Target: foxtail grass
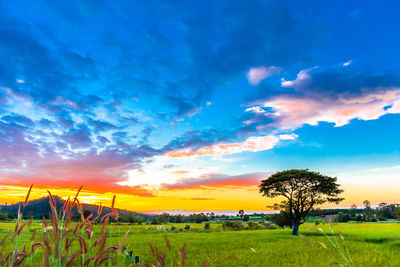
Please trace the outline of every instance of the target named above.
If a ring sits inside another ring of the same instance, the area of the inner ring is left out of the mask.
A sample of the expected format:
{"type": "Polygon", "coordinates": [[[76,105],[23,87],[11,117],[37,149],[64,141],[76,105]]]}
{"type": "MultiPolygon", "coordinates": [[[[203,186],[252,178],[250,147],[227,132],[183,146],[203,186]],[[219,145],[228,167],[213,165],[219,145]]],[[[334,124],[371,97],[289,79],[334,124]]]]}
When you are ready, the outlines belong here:
{"type": "MultiPolygon", "coordinates": [[[[337,265],[341,266],[350,267],[355,266],[351,255],[344,241],[345,239],[343,234],[340,230],[335,236],[331,221],[329,223],[330,235],[324,232],[323,228],[310,227],[305,230],[309,230],[316,231],[324,235],[327,240],[329,245],[330,245],[337,251],[341,258],[341,260],[335,261],[330,262],[330,265],[337,265]]],[[[305,236],[301,235],[301,237],[311,249],[314,248],[312,244],[305,236]]],[[[325,249],[328,249],[328,247],[325,243],[320,241],[316,241],[318,245],[325,249]]]]}
{"type": "MultiPolygon", "coordinates": [[[[117,244],[111,244],[111,222],[118,220],[118,211],[115,205],[117,197],[114,195],[111,202],[111,212],[103,214],[103,205],[98,205],[97,214],[84,214],[83,209],[78,197],[82,189],[82,185],[77,191],[74,197],[67,198],[62,207],[57,207],[57,201],[48,189],[50,210],[49,219],[42,217],[42,231],[33,230],[30,240],[30,244],[25,242],[21,244],[19,238],[25,228],[30,226],[33,220],[22,221],[23,210],[29,203],[29,197],[34,186],[31,184],[23,203],[19,206],[14,231],[5,235],[0,241],[0,266],[14,266],[69,267],[75,266],[94,267],[107,265],[111,266],[152,266],[163,267],[167,265],[173,267],[186,267],[186,243],[176,252],[172,251],[171,245],[166,235],[164,236],[167,250],[160,249],[148,242],[153,260],[149,263],[142,263],[139,256],[133,256],[133,251],[128,251],[127,239],[130,232],[129,230],[125,233],[117,244]],[[72,221],[74,208],[78,211],[80,219],[76,223],[72,221]],[[11,251],[7,243],[9,238],[14,245],[11,251]],[[94,232],[95,227],[98,228],[98,232],[94,232]]],[[[208,267],[211,261],[207,260],[203,266],[208,267]]]]}

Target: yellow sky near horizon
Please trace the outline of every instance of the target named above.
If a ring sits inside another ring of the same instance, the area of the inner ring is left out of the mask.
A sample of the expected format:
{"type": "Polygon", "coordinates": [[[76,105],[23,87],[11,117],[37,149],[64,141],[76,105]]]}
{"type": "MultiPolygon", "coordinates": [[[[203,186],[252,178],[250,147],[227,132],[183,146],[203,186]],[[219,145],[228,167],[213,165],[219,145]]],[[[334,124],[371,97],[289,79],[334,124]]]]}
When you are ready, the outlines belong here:
{"type": "MultiPolygon", "coordinates": [[[[124,194],[117,194],[116,201],[116,206],[121,209],[143,212],[178,210],[187,211],[222,211],[231,210],[235,211],[241,209],[252,211],[264,211],[271,210],[265,206],[273,204],[277,200],[267,199],[260,194],[256,186],[246,186],[248,187],[212,188],[194,189],[159,191],[156,196],[151,197],[139,196],[124,194]]],[[[395,187],[391,189],[384,186],[371,188],[367,186],[343,185],[344,190],[343,197],[346,199],[338,205],[328,203],[320,207],[349,207],[354,203],[361,208],[363,200],[367,199],[371,201],[372,205],[377,205],[382,202],[393,203],[400,203],[395,187]]],[[[22,186],[0,185],[0,203],[12,204],[24,200],[29,187],[22,186]]],[[[99,193],[88,191],[83,188],[78,197],[82,203],[95,204],[101,204],[105,206],[110,206],[113,192],[99,193]]],[[[52,194],[65,198],[75,196],[77,189],[49,187],[52,194]]],[[[30,200],[48,196],[47,188],[38,188],[34,186],[30,196],[30,200]]]]}

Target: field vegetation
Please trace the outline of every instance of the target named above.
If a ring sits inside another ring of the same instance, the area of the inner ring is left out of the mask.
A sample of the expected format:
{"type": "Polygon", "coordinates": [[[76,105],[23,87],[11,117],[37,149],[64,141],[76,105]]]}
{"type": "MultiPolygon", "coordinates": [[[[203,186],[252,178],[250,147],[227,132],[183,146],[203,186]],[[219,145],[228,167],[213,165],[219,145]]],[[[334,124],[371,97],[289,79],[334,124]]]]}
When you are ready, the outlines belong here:
{"type": "MultiPolygon", "coordinates": [[[[400,266],[400,223],[393,219],[376,222],[355,221],[344,223],[331,223],[314,217],[304,223],[297,236],[291,235],[291,229],[280,227],[264,217],[246,216],[241,211],[234,220],[228,220],[224,217],[208,216],[203,214],[192,216],[193,224],[181,218],[181,223],[171,223],[167,215],[154,216],[145,221],[120,222],[118,211],[114,206],[115,196],[107,213],[103,214],[101,205],[96,212],[83,210],[78,198],[79,190],[74,198],[68,198],[61,207],[57,207],[55,198],[49,193],[49,203],[51,210],[49,218],[35,219],[24,219],[23,212],[28,205],[30,189],[24,202],[20,204],[16,218],[0,223],[0,266],[138,266],[289,266],[327,266],[334,264],[341,266],[400,266]],[[78,221],[73,220],[73,209],[77,209],[80,216],[78,221]],[[160,219],[165,221],[158,223],[160,219]]],[[[384,205],[375,210],[380,215],[389,205],[384,205]]],[[[367,206],[369,216],[373,217],[372,207],[367,206]]]]}

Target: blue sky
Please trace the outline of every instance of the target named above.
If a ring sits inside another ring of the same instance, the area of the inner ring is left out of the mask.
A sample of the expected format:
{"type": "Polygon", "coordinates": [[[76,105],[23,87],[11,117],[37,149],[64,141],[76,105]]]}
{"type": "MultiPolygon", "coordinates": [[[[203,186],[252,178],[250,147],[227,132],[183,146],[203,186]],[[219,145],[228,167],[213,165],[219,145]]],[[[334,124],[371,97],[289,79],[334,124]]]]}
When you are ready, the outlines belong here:
{"type": "MultiPolygon", "coordinates": [[[[41,186],[75,187],[81,184],[88,185],[88,191],[95,193],[114,191],[129,195],[156,198],[169,190],[190,190],[207,188],[210,195],[218,199],[215,187],[248,187],[257,192],[256,184],[270,173],[289,168],[307,168],[336,176],[344,186],[377,186],[376,200],[392,187],[399,186],[400,158],[398,133],[400,129],[400,53],[398,47],[400,32],[397,1],[330,1],[146,1],[99,1],[1,1],[0,36],[0,166],[0,183],[4,185],[25,185],[33,182],[41,186]]],[[[385,201],[394,201],[396,196],[388,194],[385,201]]],[[[361,201],[348,192],[350,201],[361,201]]]]}

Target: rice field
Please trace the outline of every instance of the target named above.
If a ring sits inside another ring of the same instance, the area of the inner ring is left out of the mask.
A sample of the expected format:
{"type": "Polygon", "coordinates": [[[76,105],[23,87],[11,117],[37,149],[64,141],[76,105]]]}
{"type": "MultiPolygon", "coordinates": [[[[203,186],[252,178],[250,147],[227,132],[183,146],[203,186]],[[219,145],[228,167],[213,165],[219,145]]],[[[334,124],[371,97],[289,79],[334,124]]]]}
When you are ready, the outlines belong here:
{"type": "MultiPolygon", "coordinates": [[[[207,261],[210,266],[329,266],[331,262],[345,263],[344,259],[324,235],[315,230],[305,230],[316,225],[309,223],[301,226],[300,231],[301,236],[290,236],[290,229],[227,231],[222,231],[220,223],[212,223],[210,232],[203,230],[204,224],[189,224],[191,229],[187,231],[183,229],[186,224],[146,225],[110,224],[107,245],[111,246],[120,244],[125,233],[129,230],[129,234],[124,242],[126,253],[132,252],[132,257],[139,255],[141,264],[154,262],[149,243],[165,252],[165,266],[180,266],[173,263],[180,258],[179,251],[186,242],[185,260],[187,266],[203,266],[207,261]],[[165,240],[165,234],[169,240],[170,250],[165,240]],[[177,230],[169,231],[173,225],[177,230]]],[[[332,234],[328,224],[318,226],[343,248],[348,250],[352,262],[351,266],[400,266],[400,223],[393,222],[391,223],[341,223],[333,225],[334,234],[332,234]],[[340,236],[339,231],[343,233],[344,241],[340,236]]],[[[17,246],[21,248],[25,242],[30,247],[32,234],[37,228],[36,236],[40,237],[43,227],[42,222],[33,222],[28,228],[24,229],[14,242],[7,242],[6,247],[11,249],[17,246]]],[[[114,260],[105,260],[101,265],[108,266],[135,266],[126,254],[119,252],[114,260]]],[[[21,266],[38,266],[43,256],[43,251],[39,247],[33,255],[25,259],[21,266]]],[[[13,233],[16,223],[0,223],[0,238],[2,239],[8,232],[13,233]]],[[[81,248],[79,242],[72,242],[70,250],[79,252],[81,248]]],[[[102,225],[94,225],[93,238],[99,235],[102,225]]],[[[72,266],[84,266],[80,260],[75,260],[72,266]]]]}

